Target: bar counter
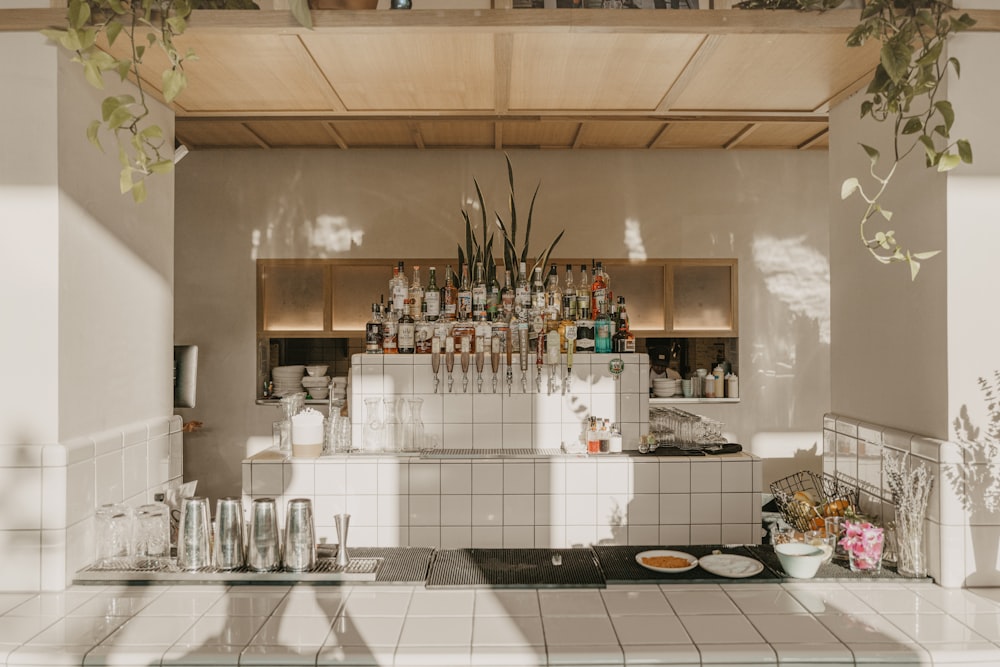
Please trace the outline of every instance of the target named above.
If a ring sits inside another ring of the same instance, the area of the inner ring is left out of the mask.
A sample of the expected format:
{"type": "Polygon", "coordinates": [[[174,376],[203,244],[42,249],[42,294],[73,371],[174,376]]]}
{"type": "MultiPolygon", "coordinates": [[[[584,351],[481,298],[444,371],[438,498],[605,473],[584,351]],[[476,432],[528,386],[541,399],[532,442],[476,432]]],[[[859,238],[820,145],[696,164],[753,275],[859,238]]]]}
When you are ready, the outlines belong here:
{"type": "Polygon", "coordinates": [[[505,590],[471,589],[428,590],[421,586],[74,586],[61,593],[0,593],[0,665],[114,665],[123,667],[161,665],[466,665],[480,667],[524,665],[870,665],[1000,665],[1000,593],[995,589],[944,589],[928,582],[849,582],[837,583],[614,585],[598,590],[505,590]]]}

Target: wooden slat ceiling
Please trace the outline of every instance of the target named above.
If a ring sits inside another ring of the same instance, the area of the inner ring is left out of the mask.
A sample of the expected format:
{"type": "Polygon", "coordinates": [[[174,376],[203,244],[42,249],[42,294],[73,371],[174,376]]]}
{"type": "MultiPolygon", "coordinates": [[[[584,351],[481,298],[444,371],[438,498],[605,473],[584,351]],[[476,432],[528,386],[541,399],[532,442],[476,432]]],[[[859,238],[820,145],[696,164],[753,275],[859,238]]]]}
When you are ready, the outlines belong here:
{"type": "MultiPolygon", "coordinates": [[[[314,11],[315,30],[301,29],[283,12],[196,12],[178,46],[195,50],[200,59],[186,66],[189,86],[175,105],[177,138],[192,149],[215,147],[273,148],[306,146],[338,149],[400,147],[421,149],[523,147],[597,149],[826,149],[828,108],[865,86],[878,60],[877,43],[848,49],[844,39],[857,20],[857,11],[840,10],[823,13],[727,11],[414,10],[409,12],[367,11],[314,11]]],[[[143,78],[155,91],[164,61],[147,56],[143,78]]]]}

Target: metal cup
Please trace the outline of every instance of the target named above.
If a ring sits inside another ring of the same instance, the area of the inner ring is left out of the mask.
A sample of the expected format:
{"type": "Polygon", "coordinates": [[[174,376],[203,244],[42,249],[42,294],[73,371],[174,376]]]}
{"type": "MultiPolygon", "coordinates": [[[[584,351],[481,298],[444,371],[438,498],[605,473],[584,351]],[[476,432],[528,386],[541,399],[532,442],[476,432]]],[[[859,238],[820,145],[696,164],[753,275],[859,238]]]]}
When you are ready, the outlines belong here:
{"type": "Polygon", "coordinates": [[[183,570],[195,570],[211,566],[209,501],[205,497],[188,497],[181,500],[181,515],[179,527],[177,556],[178,566],[183,570]]]}
{"type": "Polygon", "coordinates": [[[284,541],[284,568],[289,571],[301,572],[309,570],[314,567],[316,560],[316,548],[315,529],[311,503],[309,499],[299,498],[289,500],[287,508],[284,541]]]}
{"type": "Polygon", "coordinates": [[[252,570],[261,572],[272,571],[280,567],[281,561],[280,537],[278,529],[276,502],[274,498],[259,498],[252,501],[251,516],[247,548],[247,563],[252,570]]]}
{"type": "Polygon", "coordinates": [[[338,548],[334,563],[341,568],[346,568],[351,560],[347,548],[347,536],[350,518],[350,514],[337,514],[334,516],[338,539],[338,548]]]}
{"type": "Polygon", "coordinates": [[[245,566],[246,558],[243,531],[244,520],[241,499],[237,497],[227,497],[218,499],[216,509],[216,529],[213,552],[215,566],[222,570],[232,570],[245,566]]]}

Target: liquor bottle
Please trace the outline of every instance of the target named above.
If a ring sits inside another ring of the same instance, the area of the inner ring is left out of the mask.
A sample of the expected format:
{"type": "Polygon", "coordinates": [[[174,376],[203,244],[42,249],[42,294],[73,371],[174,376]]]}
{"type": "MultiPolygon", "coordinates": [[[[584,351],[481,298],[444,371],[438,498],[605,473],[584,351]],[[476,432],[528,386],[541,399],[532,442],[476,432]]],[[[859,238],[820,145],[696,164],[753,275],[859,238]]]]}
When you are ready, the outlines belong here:
{"type": "Polygon", "coordinates": [[[490,321],[498,319],[500,311],[501,289],[497,279],[495,267],[490,278],[487,290],[487,316],[490,321]]]}
{"type": "Polygon", "coordinates": [[[426,316],[427,320],[432,322],[437,320],[440,316],[441,312],[441,294],[436,281],[436,267],[429,267],[429,281],[424,296],[424,302],[427,306],[426,311],[426,316]]]}
{"type": "MultiPolygon", "coordinates": [[[[421,313],[415,324],[415,352],[418,354],[428,354],[431,352],[432,340],[434,336],[435,326],[435,322],[431,321],[428,316],[428,304],[426,300],[421,304],[421,313]]],[[[429,287],[427,292],[430,293],[429,287]]]]}
{"type": "Polygon", "coordinates": [[[441,298],[443,309],[443,318],[448,321],[454,321],[457,317],[458,291],[454,281],[454,274],[450,264],[446,266],[446,272],[445,285],[442,289],[442,294],[441,298]]]}
{"type": "Polygon", "coordinates": [[[592,313],[591,308],[590,282],[585,264],[581,264],[579,281],[576,286],[577,302],[577,318],[581,318],[585,310],[592,313]]]}
{"type": "Polygon", "coordinates": [[[409,291],[404,269],[404,264],[401,260],[397,266],[397,270],[394,274],[393,280],[390,286],[390,293],[391,297],[393,314],[398,318],[404,307],[409,291]]]}
{"type": "Polygon", "coordinates": [[[458,291],[457,316],[459,320],[465,320],[470,319],[472,312],[472,290],[469,275],[468,266],[465,264],[461,264],[461,282],[458,291]]]}
{"type": "Polygon", "coordinates": [[[519,273],[515,290],[515,315],[518,320],[526,320],[531,306],[530,290],[525,262],[519,262],[519,273]]]}
{"type": "Polygon", "coordinates": [[[397,345],[399,354],[415,354],[415,322],[409,313],[410,300],[406,299],[403,311],[398,323],[398,340],[397,345]]]}
{"type": "Polygon", "coordinates": [[[485,318],[487,311],[487,287],[485,279],[484,268],[482,262],[476,262],[475,269],[474,280],[472,286],[472,315],[474,319],[478,321],[481,317],[485,318]]]}
{"type": "Polygon", "coordinates": [[[380,308],[378,303],[372,303],[372,312],[370,320],[366,324],[366,353],[371,354],[380,354],[383,352],[382,345],[382,326],[380,308]]]}
{"type": "Polygon", "coordinates": [[[548,277],[548,283],[546,287],[546,304],[547,318],[554,322],[558,322],[561,318],[562,292],[559,286],[556,264],[551,264],[550,271],[548,277]]]}
{"type": "Polygon", "coordinates": [[[608,313],[607,302],[607,286],[604,278],[602,262],[597,262],[590,289],[591,293],[591,311],[596,319],[603,313],[606,317],[608,313]]]}
{"type": "Polygon", "coordinates": [[[382,322],[382,330],[383,354],[398,354],[398,334],[396,314],[391,309],[383,313],[382,322]]]}
{"type": "Polygon", "coordinates": [[[512,283],[510,270],[505,269],[505,284],[501,291],[500,311],[503,319],[509,323],[514,313],[515,293],[512,283]]]}
{"type": "Polygon", "coordinates": [[[531,287],[531,309],[537,311],[545,311],[545,301],[546,297],[545,286],[542,277],[542,267],[535,266],[531,287]]]}
{"type": "Polygon", "coordinates": [[[621,295],[618,299],[618,321],[617,330],[613,338],[613,350],[620,353],[635,353],[635,338],[630,329],[629,320],[625,304],[625,298],[621,295]]]}
{"type": "Polygon", "coordinates": [[[613,292],[611,277],[607,271],[603,266],[601,262],[598,262],[598,268],[605,282],[606,294],[606,302],[610,305],[616,303],[613,292]]]}
{"type": "Polygon", "coordinates": [[[420,267],[414,264],[413,271],[413,279],[409,286],[408,292],[409,304],[409,314],[414,321],[420,317],[421,308],[424,298],[424,289],[421,283],[420,272],[420,267]]]}
{"type": "Polygon", "coordinates": [[[598,315],[595,321],[594,328],[594,351],[597,353],[610,353],[612,350],[611,337],[611,331],[612,325],[606,311],[602,311],[598,315]]]}
{"type": "Polygon", "coordinates": [[[576,318],[577,309],[576,292],[573,279],[571,263],[566,265],[564,285],[562,291],[562,311],[563,318],[572,320],[576,318]]]}
{"type": "Polygon", "coordinates": [[[591,353],[595,352],[595,321],[591,318],[589,305],[580,311],[580,316],[576,322],[577,331],[576,352],[581,353],[591,353]]]}

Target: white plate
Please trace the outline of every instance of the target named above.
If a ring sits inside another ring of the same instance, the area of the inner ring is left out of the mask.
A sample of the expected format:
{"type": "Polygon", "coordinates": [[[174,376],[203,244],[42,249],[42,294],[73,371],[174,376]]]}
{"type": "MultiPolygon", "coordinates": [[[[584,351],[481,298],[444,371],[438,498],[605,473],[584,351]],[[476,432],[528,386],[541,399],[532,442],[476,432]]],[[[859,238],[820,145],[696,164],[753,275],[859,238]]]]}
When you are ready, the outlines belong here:
{"type": "Polygon", "coordinates": [[[654,571],[664,573],[677,573],[689,571],[699,564],[699,560],[690,554],[684,552],[669,550],[648,550],[636,554],[635,558],[637,563],[644,568],[654,571]],[[664,568],[658,567],[644,563],[642,559],[656,556],[671,556],[685,559],[689,561],[690,565],[686,567],[672,568],[664,568]]]}
{"type": "Polygon", "coordinates": [[[763,571],[764,567],[761,562],[751,558],[733,554],[711,554],[702,557],[699,561],[699,565],[705,570],[716,575],[729,578],[744,578],[754,576],[763,571]]]}

